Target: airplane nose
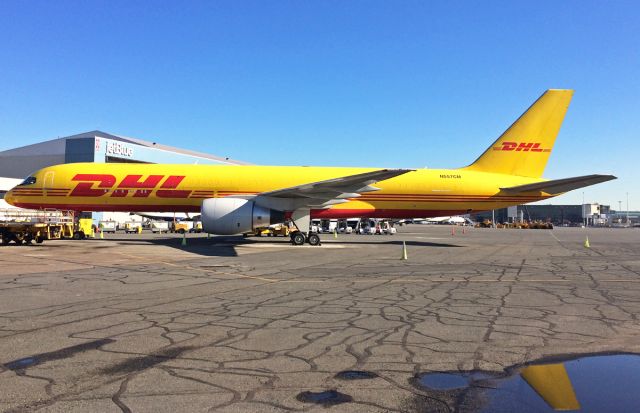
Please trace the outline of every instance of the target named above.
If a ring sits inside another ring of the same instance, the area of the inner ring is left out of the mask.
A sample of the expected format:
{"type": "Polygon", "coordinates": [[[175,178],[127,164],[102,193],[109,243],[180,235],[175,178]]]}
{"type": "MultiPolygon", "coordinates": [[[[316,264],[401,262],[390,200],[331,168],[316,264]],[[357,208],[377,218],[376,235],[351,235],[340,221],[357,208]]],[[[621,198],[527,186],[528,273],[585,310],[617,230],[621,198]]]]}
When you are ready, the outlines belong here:
{"type": "Polygon", "coordinates": [[[12,189],[4,195],[4,200],[9,204],[15,206],[14,204],[15,200],[15,196],[12,189]]]}

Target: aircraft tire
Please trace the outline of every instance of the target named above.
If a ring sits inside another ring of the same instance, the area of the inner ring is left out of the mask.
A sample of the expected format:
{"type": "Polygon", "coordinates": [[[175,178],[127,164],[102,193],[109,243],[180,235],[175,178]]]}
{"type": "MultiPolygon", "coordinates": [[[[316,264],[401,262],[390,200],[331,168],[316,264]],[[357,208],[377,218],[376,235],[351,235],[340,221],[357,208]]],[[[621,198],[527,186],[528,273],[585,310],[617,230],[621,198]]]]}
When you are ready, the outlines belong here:
{"type": "Polygon", "coordinates": [[[320,237],[316,234],[310,234],[308,237],[308,242],[310,245],[315,246],[320,245],[320,237]]]}
{"type": "Polygon", "coordinates": [[[304,244],[306,240],[304,234],[298,231],[297,231],[291,234],[291,241],[293,245],[302,245],[304,244]]]}

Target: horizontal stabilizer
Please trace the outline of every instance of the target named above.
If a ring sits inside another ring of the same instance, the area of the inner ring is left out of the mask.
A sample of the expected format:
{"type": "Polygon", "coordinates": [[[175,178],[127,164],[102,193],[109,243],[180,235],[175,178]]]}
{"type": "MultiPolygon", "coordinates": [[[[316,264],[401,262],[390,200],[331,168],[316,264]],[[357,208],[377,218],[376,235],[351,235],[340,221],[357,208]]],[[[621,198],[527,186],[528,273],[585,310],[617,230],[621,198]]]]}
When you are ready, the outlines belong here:
{"type": "Polygon", "coordinates": [[[595,174],[583,176],[546,181],[536,183],[504,188],[499,188],[503,191],[510,193],[516,193],[536,191],[544,192],[553,195],[564,193],[569,191],[588,186],[612,180],[618,178],[612,175],[600,175],[595,174]]]}

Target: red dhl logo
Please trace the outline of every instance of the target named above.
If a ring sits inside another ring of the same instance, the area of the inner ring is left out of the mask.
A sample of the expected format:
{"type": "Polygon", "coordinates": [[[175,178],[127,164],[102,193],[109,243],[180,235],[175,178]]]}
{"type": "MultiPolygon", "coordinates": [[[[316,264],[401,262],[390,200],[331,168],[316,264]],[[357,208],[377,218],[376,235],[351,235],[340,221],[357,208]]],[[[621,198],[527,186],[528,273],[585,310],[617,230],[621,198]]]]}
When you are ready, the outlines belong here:
{"type": "Polygon", "coordinates": [[[143,175],[126,175],[116,186],[117,180],[115,176],[107,174],[77,174],[71,179],[74,181],[80,181],[71,192],[69,196],[96,197],[104,196],[112,190],[110,197],[127,197],[131,191],[134,197],[138,197],[145,198],[150,196],[151,192],[159,186],[155,193],[156,196],[162,198],[187,198],[191,194],[191,190],[180,190],[176,189],[185,177],[172,175],[165,177],[165,175],[149,175],[143,180],[143,175]]]}
{"type": "Polygon", "coordinates": [[[529,142],[502,142],[500,146],[493,147],[494,150],[505,151],[512,151],[535,152],[551,152],[551,149],[540,148],[541,143],[529,142]]]}

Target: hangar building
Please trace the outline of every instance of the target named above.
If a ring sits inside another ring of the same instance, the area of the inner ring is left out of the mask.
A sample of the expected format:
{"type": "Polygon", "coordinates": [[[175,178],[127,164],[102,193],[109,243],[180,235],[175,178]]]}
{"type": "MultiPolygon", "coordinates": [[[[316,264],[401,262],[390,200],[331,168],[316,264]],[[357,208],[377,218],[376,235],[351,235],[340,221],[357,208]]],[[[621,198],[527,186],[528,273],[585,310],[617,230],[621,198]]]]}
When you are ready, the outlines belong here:
{"type": "Polygon", "coordinates": [[[38,169],[58,164],[82,162],[95,162],[99,163],[112,162],[156,163],[211,164],[244,164],[244,162],[193,151],[181,149],[143,140],[115,135],[99,131],[93,131],[46,141],[0,152],[0,177],[22,179],[38,169]]]}
{"type": "MultiPolygon", "coordinates": [[[[106,163],[110,162],[121,163],[163,163],[186,164],[214,164],[241,165],[247,163],[232,159],[164,145],[153,142],[111,134],[100,131],[92,131],[46,141],[0,152],[0,200],[5,196],[3,194],[33,172],[42,168],[58,164],[84,162],[106,163]]],[[[94,219],[103,219],[102,214],[94,214],[94,219]]],[[[8,206],[2,200],[0,208],[8,206]]]]}

